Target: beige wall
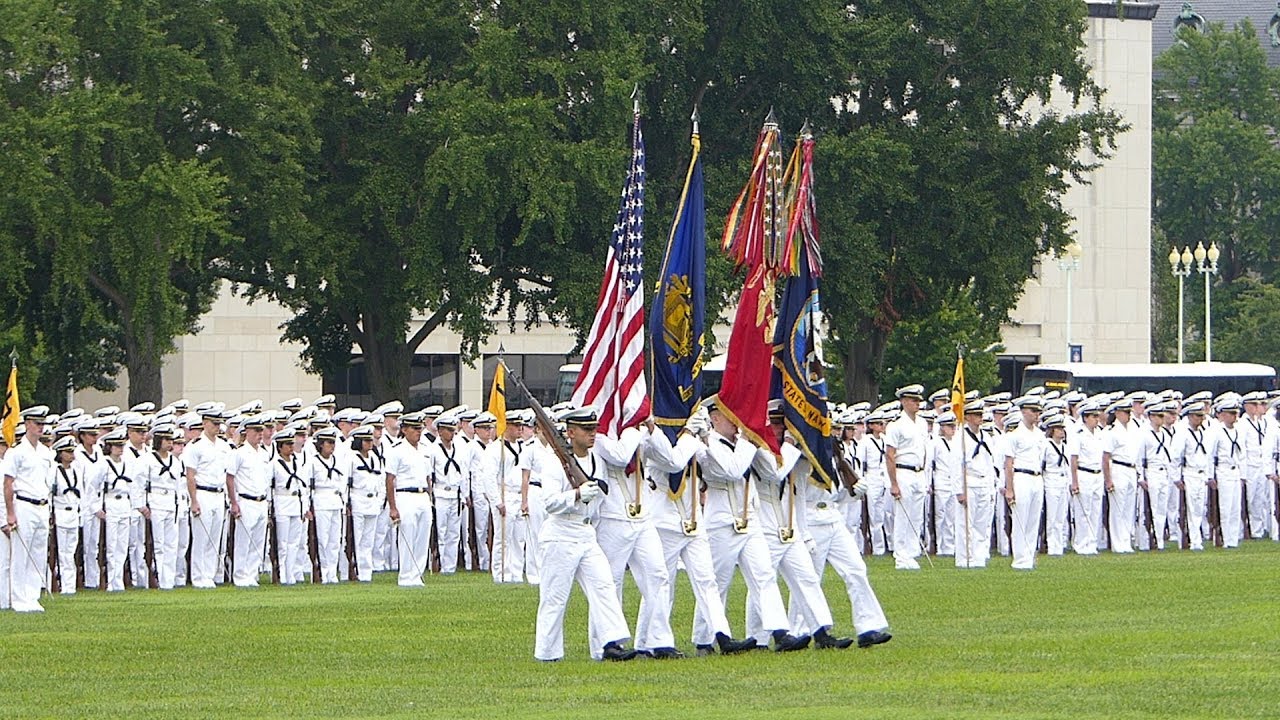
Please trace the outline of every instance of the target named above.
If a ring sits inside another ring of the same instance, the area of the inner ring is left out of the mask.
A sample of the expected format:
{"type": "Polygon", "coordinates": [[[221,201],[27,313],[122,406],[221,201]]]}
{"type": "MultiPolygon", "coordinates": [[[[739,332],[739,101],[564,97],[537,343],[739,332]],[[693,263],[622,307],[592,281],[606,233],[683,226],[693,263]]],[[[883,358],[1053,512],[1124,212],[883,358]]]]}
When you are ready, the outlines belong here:
{"type": "MultiPolygon", "coordinates": [[[[1074,216],[1073,230],[1083,252],[1079,270],[1072,272],[1073,289],[1071,342],[1082,345],[1086,362],[1148,362],[1150,342],[1151,112],[1151,21],[1089,18],[1086,58],[1093,68],[1095,81],[1107,90],[1104,102],[1123,116],[1130,129],[1117,138],[1117,151],[1090,177],[1091,185],[1072,188],[1064,199],[1064,207],[1074,216]]],[[[1066,274],[1051,256],[1042,259],[1039,278],[1031,280],[1002,335],[1008,354],[1039,355],[1045,363],[1067,361],[1066,274]]]]}

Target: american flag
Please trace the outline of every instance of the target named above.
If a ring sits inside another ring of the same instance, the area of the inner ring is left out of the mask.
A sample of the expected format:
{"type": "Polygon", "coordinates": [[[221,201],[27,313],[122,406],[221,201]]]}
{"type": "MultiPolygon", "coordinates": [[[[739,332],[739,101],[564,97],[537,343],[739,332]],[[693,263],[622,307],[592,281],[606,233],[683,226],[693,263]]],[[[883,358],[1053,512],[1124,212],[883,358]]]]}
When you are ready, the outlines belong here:
{"type": "Polygon", "coordinates": [[[644,374],[643,340],[645,322],[643,310],[643,225],[645,166],[643,141],[639,115],[635,115],[631,162],[621,197],[621,205],[613,228],[595,316],[587,341],[582,366],[573,395],[573,402],[579,406],[592,405],[600,410],[599,430],[615,436],[624,428],[640,424],[649,415],[649,400],[644,374]]]}

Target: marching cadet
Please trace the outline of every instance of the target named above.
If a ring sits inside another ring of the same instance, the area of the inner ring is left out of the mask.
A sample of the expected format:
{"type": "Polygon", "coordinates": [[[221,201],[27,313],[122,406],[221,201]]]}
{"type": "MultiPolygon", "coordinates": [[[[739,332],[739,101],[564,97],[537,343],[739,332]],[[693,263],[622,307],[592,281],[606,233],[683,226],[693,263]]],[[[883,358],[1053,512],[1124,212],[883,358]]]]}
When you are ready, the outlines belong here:
{"type": "MultiPolygon", "coordinates": [[[[755,458],[756,448],[748,439],[740,435],[733,421],[719,409],[715,395],[702,402],[709,412],[712,428],[703,447],[699,447],[695,459],[701,467],[706,485],[705,516],[716,578],[722,602],[726,602],[735,566],[740,568],[748,589],[747,603],[755,605],[762,627],[771,633],[775,651],[786,652],[807,648],[812,638],[806,635],[798,637],[789,634],[790,623],[783,604],[769,550],[754,510],[756,503],[747,475],[755,458]]],[[[695,623],[707,623],[707,618],[695,616],[695,623]]],[[[695,625],[695,636],[708,634],[695,625]]]]}
{"type": "Polygon", "coordinates": [[[311,514],[310,508],[311,502],[309,485],[310,473],[301,454],[295,451],[297,444],[296,428],[288,425],[273,436],[272,441],[277,454],[271,465],[272,506],[277,554],[280,564],[278,574],[281,585],[292,585],[302,581],[311,568],[306,559],[307,555],[304,526],[306,520],[311,514]]]}
{"type": "MultiPolygon", "coordinates": [[[[669,578],[676,578],[678,564],[682,562],[694,594],[696,615],[704,622],[696,622],[693,640],[699,656],[711,655],[718,649],[723,654],[735,654],[756,648],[756,638],[737,640],[733,638],[716,579],[704,522],[697,517],[697,509],[701,507],[698,473],[690,468],[690,463],[710,429],[710,421],[704,408],[699,408],[698,412],[691,416],[673,446],[664,432],[656,428],[651,418],[642,446],[649,491],[645,497],[662,545],[669,578]],[[673,497],[667,477],[680,472],[691,497],[686,501],[683,493],[673,497]]],[[[649,633],[644,625],[651,614],[645,606],[647,599],[642,597],[636,629],[637,638],[649,633]]],[[[675,583],[671,581],[668,604],[675,603],[675,583]]]]}
{"type": "Polygon", "coordinates": [[[487,447],[483,474],[486,480],[485,497],[493,512],[494,539],[492,571],[495,582],[524,582],[524,567],[525,519],[517,510],[522,484],[522,473],[519,468],[521,449],[519,437],[524,414],[517,410],[508,410],[505,417],[507,425],[503,436],[487,447]]]}
{"type": "Polygon", "coordinates": [[[1064,554],[1068,530],[1067,521],[1071,495],[1071,465],[1066,437],[1068,432],[1068,415],[1056,414],[1042,419],[1045,436],[1044,451],[1042,464],[1044,485],[1046,542],[1048,555],[1059,556],[1064,554]]]}
{"type": "Polygon", "coordinates": [[[893,550],[896,570],[919,570],[920,566],[916,559],[923,551],[920,531],[924,518],[924,504],[927,488],[924,472],[930,434],[925,421],[918,413],[924,390],[922,385],[910,385],[896,390],[896,395],[902,406],[902,414],[887,426],[885,433],[885,466],[890,485],[890,494],[893,499],[893,550]]]}
{"type": "Polygon", "coordinates": [[[102,521],[95,512],[100,508],[102,499],[91,479],[96,476],[96,467],[103,457],[98,445],[99,433],[97,421],[90,416],[77,421],[75,428],[76,445],[73,467],[85,484],[81,501],[81,511],[84,584],[86,588],[99,588],[102,574],[101,563],[105,562],[105,558],[100,558],[99,549],[101,538],[102,521]]]}
{"type": "Polygon", "coordinates": [[[176,587],[186,586],[189,578],[189,558],[192,536],[191,496],[185,479],[186,461],[183,454],[188,444],[201,434],[202,419],[196,413],[186,413],[179,418],[172,454],[181,460],[184,478],[179,484],[177,492],[178,509],[177,514],[177,535],[178,541],[176,555],[177,561],[174,582],[176,587]]]}
{"type": "Polygon", "coordinates": [[[327,427],[313,434],[312,438],[316,452],[305,464],[310,472],[309,479],[312,503],[311,508],[316,530],[317,548],[323,584],[336,584],[339,580],[339,568],[342,553],[345,512],[347,501],[348,479],[344,468],[335,453],[340,434],[336,428],[327,427]]]}
{"type": "Polygon", "coordinates": [[[141,466],[131,464],[125,455],[126,433],[124,429],[118,429],[104,435],[102,439],[106,455],[98,465],[96,477],[92,481],[98,488],[103,500],[97,514],[105,521],[104,530],[107,572],[107,590],[113,592],[124,591],[124,567],[127,557],[131,522],[137,508],[145,508],[145,499],[140,476],[130,473],[142,470],[141,466]]]}
{"type": "Polygon", "coordinates": [[[866,431],[865,417],[868,411],[859,404],[849,408],[843,432],[843,452],[860,480],[855,486],[855,493],[845,493],[839,502],[846,527],[857,541],[859,552],[863,551],[869,536],[863,525],[863,517],[867,507],[865,500],[867,489],[866,473],[859,456],[859,448],[866,431]]]}
{"type": "Polygon", "coordinates": [[[973,399],[964,405],[964,434],[962,441],[966,458],[962,483],[956,490],[956,531],[957,535],[955,561],[957,568],[972,568],[985,567],[990,555],[990,530],[994,512],[995,484],[995,458],[991,446],[993,439],[989,431],[981,425],[985,404],[982,399],[973,399]]]}
{"type": "Polygon", "coordinates": [[[55,459],[52,482],[52,495],[54,524],[56,531],[57,559],[61,595],[71,595],[76,593],[77,574],[76,555],[79,543],[82,512],[81,501],[87,483],[73,465],[76,446],[75,439],[69,435],[56,440],[52,447],[55,459]]]}
{"type": "Polygon", "coordinates": [[[1111,406],[1116,420],[1105,434],[1102,466],[1105,489],[1110,500],[1109,525],[1109,546],[1114,553],[1134,553],[1133,540],[1136,512],[1137,470],[1142,458],[1143,436],[1141,426],[1131,417],[1136,400],[1133,396],[1127,396],[1111,406]]]}
{"type": "Polygon", "coordinates": [[[1012,513],[1011,547],[1013,559],[1011,567],[1016,570],[1034,570],[1038,536],[1044,504],[1044,488],[1043,471],[1045,456],[1045,438],[1038,426],[1042,407],[1041,397],[1030,395],[1020,399],[1017,404],[1022,416],[1021,421],[1007,436],[1007,455],[1004,461],[1005,473],[1004,494],[1012,513]]]}
{"type": "Polygon", "coordinates": [[[186,471],[188,492],[191,499],[192,530],[191,553],[191,582],[193,587],[207,589],[215,587],[214,579],[219,559],[226,519],[225,470],[232,449],[219,435],[219,426],[223,418],[223,406],[218,403],[202,403],[193,410],[202,421],[202,433],[188,444],[182,456],[186,471]]]}
{"type": "Polygon", "coordinates": [[[463,514],[462,525],[464,564],[467,569],[475,568],[483,572],[490,571],[490,556],[489,535],[491,511],[485,491],[488,481],[486,475],[486,449],[493,442],[496,432],[496,417],[488,411],[478,414],[472,424],[475,431],[472,454],[464,500],[465,509],[463,514]]]}
{"type": "Polygon", "coordinates": [[[637,652],[624,646],[631,636],[613,582],[609,564],[599,545],[593,528],[604,483],[603,466],[590,451],[597,437],[595,411],[588,408],[568,414],[565,418],[573,461],[589,480],[575,489],[562,469],[558,474],[554,466],[547,468],[543,497],[548,515],[543,538],[543,576],[540,584],[534,657],[542,661],[557,661],[563,657],[563,621],[573,581],[577,581],[588,601],[591,635],[604,639],[600,654],[601,659],[613,661],[632,660],[637,652]]]}
{"type": "Polygon", "coordinates": [[[262,442],[266,424],[262,415],[252,415],[242,422],[243,443],[230,455],[226,470],[226,484],[235,535],[232,580],[237,587],[254,587],[259,585],[259,574],[266,545],[266,534],[269,512],[269,501],[272,472],[268,454],[262,442]]]}
{"type": "MultiPolygon", "coordinates": [[[[146,470],[145,466],[146,458],[150,453],[146,443],[151,424],[140,414],[132,409],[117,416],[117,423],[126,430],[127,440],[124,456],[126,461],[130,466],[130,476],[137,478],[140,484],[146,470]]],[[[149,588],[149,570],[146,558],[146,527],[150,521],[148,516],[138,513],[131,518],[128,554],[133,586],[139,588],[149,588]]],[[[140,486],[145,503],[145,484],[140,486]]],[[[151,403],[142,403],[137,406],[145,407],[151,403]]]]}
{"type": "Polygon", "coordinates": [[[5,532],[10,540],[9,590],[11,607],[15,612],[44,612],[38,598],[48,570],[49,510],[54,452],[39,441],[49,411],[48,406],[36,406],[20,411],[25,434],[4,455],[2,474],[6,514],[5,532]]]}
{"type": "Polygon", "coordinates": [[[1248,511],[1250,538],[1263,538],[1271,533],[1270,517],[1274,511],[1271,492],[1274,460],[1271,455],[1271,448],[1275,442],[1274,424],[1266,417],[1268,397],[1262,390],[1245,394],[1242,399],[1245,412],[1242,443],[1246,452],[1245,496],[1244,501],[1248,511]]]}
{"type": "Polygon", "coordinates": [[[430,443],[423,437],[425,418],[420,411],[404,415],[401,419],[402,441],[393,446],[388,455],[385,469],[386,489],[391,523],[397,531],[399,573],[398,584],[405,587],[419,587],[424,585],[423,579],[429,559],[429,541],[432,529],[431,479],[435,471],[433,455],[429,454],[430,443]]]}
{"type": "Polygon", "coordinates": [[[960,443],[955,437],[957,419],[951,410],[944,410],[937,420],[938,432],[932,441],[930,461],[933,480],[934,514],[937,542],[937,554],[943,556],[955,556],[955,499],[959,490],[962,461],[960,443]]]}
{"type": "Polygon", "coordinates": [[[1207,507],[1208,483],[1212,475],[1212,459],[1204,426],[1208,408],[1203,401],[1185,403],[1181,412],[1188,423],[1176,431],[1174,442],[1174,462],[1180,469],[1180,477],[1175,482],[1183,501],[1190,550],[1202,550],[1204,536],[1202,525],[1207,507]]]}
{"type": "Polygon", "coordinates": [[[1067,439],[1072,463],[1072,515],[1074,519],[1073,550],[1080,555],[1096,555],[1098,550],[1098,537],[1101,526],[1102,500],[1104,488],[1101,466],[1105,440],[1104,433],[1099,427],[1103,408],[1096,400],[1089,400],[1081,405],[1082,430],[1067,439]]]}
{"type": "Polygon", "coordinates": [[[1146,409],[1150,426],[1143,434],[1143,473],[1140,485],[1146,500],[1144,515],[1151,519],[1151,536],[1147,540],[1148,550],[1154,540],[1154,549],[1163,550],[1172,479],[1176,470],[1173,464],[1173,438],[1171,406],[1168,402],[1157,402],[1146,409]]]}
{"type": "Polygon", "coordinates": [[[877,409],[865,417],[866,433],[859,443],[856,456],[862,471],[862,482],[866,487],[866,494],[863,499],[867,509],[869,521],[868,528],[871,538],[873,555],[885,555],[887,546],[887,533],[892,517],[892,498],[888,492],[888,476],[886,468],[886,448],[883,435],[888,416],[884,411],[877,409]]]}
{"type": "Polygon", "coordinates": [[[179,494],[185,487],[185,475],[183,463],[173,452],[179,431],[174,425],[165,424],[156,427],[152,432],[152,451],[143,458],[141,478],[149,510],[158,588],[164,590],[174,589],[179,566],[182,562],[178,553],[178,518],[180,506],[179,494]]]}
{"type": "Polygon", "coordinates": [[[1218,490],[1219,523],[1225,548],[1237,548],[1243,536],[1241,505],[1245,456],[1240,429],[1236,427],[1240,409],[1240,402],[1232,396],[1216,402],[1215,409],[1219,423],[1210,430],[1206,441],[1212,460],[1212,479],[1209,486],[1218,490]]]}
{"type": "MultiPolygon", "coordinates": [[[[769,423],[781,450],[781,465],[769,446],[758,447],[751,468],[751,474],[756,484],[761,527],[775,572],[783,578],[789,590],[792,610],[801,620],[801,625],[794,625],[792,629],[812,636],[815,647],[822,649],[848,649],[853,643],[853,639],[831,636],[834,621],[811,557],[803,540],[804,517],[797,518],[798,506],[804,506],[795,483],[798,477],[807,485],[811,469],[792,439],[786,436],[780,399],[769,402],[769,423]]],[[[756,638],[758,644],[765,644],[769,641],[755,607],[749,603],[747,615],[747,632],[756,638]]]]}
{"type": "Polygon", "coordinates": [[[440,560],[440,572],[447,575],[455,573],[457,568],[461,522],[461,498],[471,463],[470,448],[457,435],[458,415],[446,412],[435,421],[439,439],[432,448],[435,471],[433,485],[433,499],[440,560]]]}
{"type": "Polygon", "coordinates": [[[371,582],[374,569],[374,542],[379,519],[386,504],[386,481],[384,475],[384,460],[374,452],[375,438],[375,428],[371,425],[363,425],[352,431],[351,436],[353,452],[350,457],[350,511],[352,516],[353,544],[355,551],[356,579],[361,582],[371,582]]]}
{"type": "Polygon", "coordinates": [[[535,426],[530,412],[526,417],[527,425],[521,428],[523,436],[521,463],[522,482],[521,510],[526,519],[526,578],[528,583],[536,585],[540,580],[540,567],[539,536],[546,513],[542,499],[542,476],[547,466],[559,462],[547,443],[557,441],[557,438],[546,438],[535,426]]]}

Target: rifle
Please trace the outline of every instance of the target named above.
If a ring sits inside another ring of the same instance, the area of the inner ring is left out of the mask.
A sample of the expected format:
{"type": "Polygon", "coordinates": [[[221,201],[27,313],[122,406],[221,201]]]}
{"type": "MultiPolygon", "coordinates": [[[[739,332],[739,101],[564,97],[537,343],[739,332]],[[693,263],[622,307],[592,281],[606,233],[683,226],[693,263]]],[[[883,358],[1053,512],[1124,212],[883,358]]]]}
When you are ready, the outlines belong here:
{"type": "Polygon", "coordinates": [[[571,487],[575,489],[590,480],[572,458],[568,444],[556,430],[553,422],[541,404],[529,391],[518,375],[507,368],[507,375],[528,399],[535,416],[535,422],[548,440],[548,443],[565,470],[571,487]]]}
{"type": "Polygon", "coordinates": [[[1248,485],[1246,480],[1242,478],[1240,482],[1242,486],[1241,501],[1242,530],[1244,539],[1252,539],[1251,528],[1249,518],[1248,485]]]}
{"type": "Polygon", "coordinates": [[[348,497],[347,507],[346,528],[346,540],[345,547],[348,558],[348,579],[353,581],[357,579],[358,575],[358,565],[356,557],[354,521],[353,507],[348,497]]]}
{"type": "Polygon", "coordinates": [[[54,517],[54,511],[53,507],[56,503],[50,502],[50,517],[48,551],[49,556],[48,565],[51,570],[50,592],[52,593],[61,591],[60,569],[58,560],[57,533],[57,526],[54,517]]]}
{"type": "Polygon", "coordinates": [[[860,481],[855,469],[842,452],[837,451],[834,458],[838,477],[847,490],[850,497],[855,497],[854,493],[855,487],[860,481]]]}
{"type": "Polygon", "coordinates": [[[1153,550],[1157,548],[1157,540],[1154,526],[1153,511],[1150,493],[1150,487],[1143,491],[1145,507],[1145,524],[1150,540],[1149,548],[1153,550]]]}
{"type": "Polygon", "coordinates": [[[317,584],[321,582],[321,576],[320,563],[318,553],[318,538],[314,516],[307,522],[308,528],[308,551],[312,567],[312,583],[317,584]]]}
{"type": "Polygon", "coordinates": [[[1209,496],[1209,517],[1211,536],[1213,544],[1218,547],[1223,546],[1223,541],[1221,529],[1221,515],[1219,501],[1218,488],[1211,488],[1208,490],[1209,496]]]}
{"type": "Polygon", "coordinates": [[[158,589],[158,567],[156,561],[153,531],[151,518],[143,516],[142,519],[144,523],[144,563],[148,571],[148,587],[151,589],[158,589]]]}
{"type": "Polygon", "coordinates": [[[99,518],[99,549],[98,558],[100,571],[99,576],[99,590],[105,591],[107,586],[106,546],[106,518],[99,518]]]}
{"type": "MultiPolygon", "coordinates": [[[[1189,549],[1191,545],[1189,534],[1188,509],[1188,502],[1185,481],[1179,489],[1180,499],[1180,511],[1178,521],[1180,531],[1181,543],[1182,549],[1189,549]]],[[[1199,527],[1195,530],[1199,533],[1199,527]]]]}
{"type": "Polygon", "coordinates": [[[278,548],[278,540],[274,516],[274,497],[272,497],[271,503],[268,507],[268,522],[266,536],[266,540],[269,544],[267,549],[271,567],[270,579],[272,584],[280,584],[280,564],[278,548]]]}

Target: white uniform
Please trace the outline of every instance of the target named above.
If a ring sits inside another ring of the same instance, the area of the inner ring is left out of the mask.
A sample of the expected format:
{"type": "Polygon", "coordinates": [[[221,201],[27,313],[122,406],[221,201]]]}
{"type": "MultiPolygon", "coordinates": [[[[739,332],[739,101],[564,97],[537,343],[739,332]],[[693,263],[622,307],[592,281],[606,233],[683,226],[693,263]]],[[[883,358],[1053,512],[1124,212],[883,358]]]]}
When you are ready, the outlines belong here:
{"type": "Polygon", "coordinates": [[[485,483],[485,450],[488,445],[477,438],[472,438],[468,444],[471,449],[470,460],[464,492],[464,506],[461,524],[461,540],[463,547],[464,567],[468,569],[476,568],[481,571],[488,571],[490,567],[490,554],[488,537],[490,525],[490,507],[484,491],[485,483]],[[471,548],[474,540],[475,549],[471,548]]]}
{"type": "Polygon", "coordinates": [[[888,425],[885,432],[885,446],[895,448],[894,474],[900,494],[898,499],[890,498],[893,505],[893,551],[896,569],[920,569],[916,559],[921,555],[922,529],[924,522],[925,499],[928,489],[924,472],[927,462],[929,434],[925,420],[917,415],[914,419],[905,413],[888,425]]]}
{"type": "Polygon", "coordinates": [[[1071,483],[1070,460],[1068,444],[1065,438],[1060,441],[1046,439],[1044,444],[1043,467],[1047,551],[1049,555],[1058,556],[1063,555],[1068,535],[1068,527],[1067,522],[1071,496],[1070,491],[1071,483]]]}
{"type": "Polygon", "coordinates": [[[77,445],[72,465],[87,485],[81,500],[82,513],[81,517],[83,554],[84,584],[86,588],[100,588],[104,558],[99,555],[103,521],[96,515],[102,499],[91,480],[96,474],[96,467],[104,455],[96,445],[90,450],[86,451],[83,445],[77,445]]]}
{"type": "Polygon", "coordinates": [[[277,555],[280,566],[277,572],[281,585],[290,585],[303,581],[304,575],[312,571],[308,554],[304,519],[311,506],[310,481],[311,473],[302,454],[293,453],[288,460],[277,454],[271,463],[274,528],[277,555]]]}
{"type": "Polygon", "coordinates": [[[1241,431],[1247,458],[1245,480],[1245,493],[1244,502],[1247,506],[1248,523],[1251,537],[1256,539],[1272,534],[1271,518],[1274,513],[1274,484],[1268,476],[1274,474],[1274,460],[1271,450],[1275,443],[1276,423],[1265,416],[1256,419],[1245,415],[1236,425],[1241,431]]]}
{"type": "Polygon", "coordinates": [[[11,536],[9,579],[12,609],[19,612],[43,612],[39,597],[48,570],[49,504],[52,492],[52,471],[54,456],[52,450],[38,442],[32,443],[24,437],[15,440],[15,445],[5,455],[0,473],[6,484],[12,479],[13,505],[12,510],[16,516],[18,528],[11,536]]]}
{"type": "MultiPolygon", "coordinates": [[[[130,519],[129,548],[128,553],[132,584],[136,588],[148,588],[150,584],[149,575],[149,568],[146,558],[146,539],[148,519],[140,513],[135,513],[130,519]]],[[[152,452],[144,445],[135,448],[132,444],[126,444],[124,454],[127,461],[131,466],[131,475],[139,481],[143,507],[146,505],[145,478],[147,461],[152,452]]]]}
{"type": "Polygon", "coordinates": [[[346,561],[342,554],[347,502],[349,462],[345,465],[336,453],[327,459],[316,453],[307,460],[307,467],[310,471],[310,485],[312,493],[312,509],[316,531],[316,542],[322,583],[331,585],[340,581],[340,565],[346,561]]]}
{"type": "Polygon", "coordinates": [[[51,468],[52,500],[57,549],[57,561],[61,595],[70,595],[76,592],[77,575],[76,554],[79,545],[82,511],[82,498],[89,482],[73,467],[65,468],[56,463],[51,468]]]}
{"type": "MultiPolygon", "coordinates": [[[[701,516],[699,481],[690,471],[689,463],[703,443],[689,433],[682,433],[673,447],[663,430],[646,434],[642,447],[649,488],[644,500],[660,539],[670,582],[669,607],[674,601],[678,565],[682,563],[694,594],[696,617],[702,618],[703,622],[696,622],[692,640],[697,647],[713,644],[716,634],[731,635],[724,605],[716,581],[705,521],[701,516]],[[677,498],[671,496],[669,477],[671,473],[684,473],[685,490],[677,498]],[[696,526],[691,533],[685,534],[685,523],[694,519],[695,505],[698,513],[696,526]]],[[[646,635],[645,620],[650,614],[645,604],[650,601],[642,597],[636,631],[638,636],[646,635]]]]}
{"type": "Polygon", "coordinates": [[[522,476],[519,466],[522,449],[520,442],[500,438],[486,447],[483,474],[485,481],[485,498],[491,509],[494,532],[492,572],[495,582],[524,582],[524,550],[526,534],[525,527],[526,520],[519,511],[522,476]],[[500,513],[499,505],[505,506],[505,514],[500,513]]]}
{"type": "Polygon", "coordinates": [[[350,480],[350,505],[357,580],[371,583],[374,569],[374,548],[379,519],[386,506],[386,485],[384,473],[384,464],[376,453],[370,452],[366,457],[355,451],[348,456],[349,463],[348,476],[350,480]]]}
{"type": "MultiPolygon", "coordinates": [[[[637,632],[635,646],[639,651],[674,647],[674,639],[670,624],[670,605],[666,602],[671,592],[671,584],[661,540],[627,467],[632,462],[643,435],[637,428],[627,428],[615,439],[598,432],[589,459],[581,459],[580,464],[591,463],[596,471],[589,476],[603,478],[601,489],[605,491],[601,499],[596,533],[598,542],[609,563],[618,598],[621,602],[624,574],[628,566],[643,600],[646,616],[637,622],[637,627],[644,626],[644,635],[637,632]],[[628,510],[634,503],[641,511],[633,516],[628,510]]],[[[595,632],[592,648],[593,657],[599,657],[608,636],[595,632]]]]}
{"type": "Polygon", "coordinates": [[[143,463],[142,480],[151,516],[152,540],[158,587],[165,590],[175,588],[179,559],[178,554],[178,538],[179,492],[186,489],[185,469],[181,459],[170,453],[162,460],[156,452],[151,452],[143,463]]]}
{"type": "MultiPolygon", "coordinates": [[[[790,625],[777,583],[776,572],[770,558],[768,547],[754,509],[756,501],[745,475],[751,468],[757,448],[741,435],[734,442],[712,430],[705,446],[698,449],[696,457],[702,468],[706,487],[705,518],[717,583],[722,602],[726,601],[735,566],[741,569],[748,591],[748,605],[754,604],[759,614],[763,628],[768,631],[787,630],[790,625]],[[745,511],[746,527],[740,527],[745,511]]],[[[699,628],[698,624],[709,625],[708,620],[699,615],[695,619],[695,637],[706,637],[708,632],[699,628]]]]}
{"type": "Polygon", "coordinates": [[[1146,502],[1138,515],[1145,517],[1149,514],[1152,532],[1147,533],[1145,526],[1139,529],[1139,546],[1151,550],[1151,536],[1154,535],[1155,549],[1163,549],[1172,484],[1176,471],[1173,460],[1173,447],[1174,433],[1170,428],[1163,426],[1159,428],[1149,428],[1143,431],[1143,478],[1146,484],[1146,502]]]}
{"type": "Polygon", "coordinates": [[[1068,454],[1075,458],[1077,492],[1072,501],[1073,534],[1072,541],[1073,549],[1077,554],[1086,555],[1098,554],[1098,538],[1101,531],[1102,499],[1105,487],[1102,475],[1101,464],[1105,440],[1103,431],[1096,427],[1092,432],[1082,426],[1080,432],[1068,437],[1068,454]]]}
{"type": "Polygon", "coordinates": [[[240,517],[233,519],[235,539],[232,564],[234,584],[239,587],[257,586],[259,573],[267,547],[266,538],[273,471],[271,466],[268,452],[264,446],[245,443],[235,450],[229,457],[227,476],[234,478],[236,496],[233,500],[239,508],[240,517]]]}
{"type": "MultiPolygon", "coordinates": [[[[540,660],[557,660],[563,656],[563,622],[572,586],[575,579],[588,600],[591,634],[605,638],[605,642],[626,642],[630,635],[613,583],[609,564],[597,542],[593,527],[600,500],[587,504],[577,500],[576,493],[562,469],[557,473],[554,466],[543,475],[543,500],[547,516],[540,539],[542,577],[540,582],[534,657],[540,660]]],[[[601,473],[598,478],[590,474],[591,463],[578,462],[584,473],[598,481],[604,479],[601,473]]]]}
{"type": "Polygon", "coordinates": [[[1011,548],[1013,559],[1011,567],[1015,569],[1029,570],[1034,568],[1038,542],[1040,523],[1044,506],[1044,484],[1043,473],[1047,441],[1039,429],[1020,423],[1013,431],[1006,434],[1006,448],[1013,465],[1013,472],[1010,482],[1015,496],[1011,509],[1012,521],[1011,548]]]}
{"type": "Polygon", "coordinates": [[[424,586],[423,577],[427,570],[429,559],[429,544],[432,528],[432,507],[428,492],[431,478],[435,470],[432,457],[428,455],[429,442],[423,437],[416,447],[405,440],[401,440],[388,452],[385,472],[388,478],[394,481],[395,502],[399,517],[397,540],[399,570],[398,585],[407,587],[424,586]]]}
{"type": "Polygon", "coordinates": [[[230,446],[220,438],[210,439],[204,434],[187,445],[182,457],[188,471],[195,473],[196,495],[195,500],[200,506],[200,515],[192,517],[191,566],[191,586],[198,588],[213,588],[226,514],[225,482],[226,466],[231,450],[230,446]]]}
{"type": "Polygon", "coordinates": [[[954,436],[949,439],[939,434],[931,440],[930,467],[932,473],[933,507],[934,512],[933,520],[936,531],[937,544],[937,555],[954,555],[956,538],[955,514],[956,496],[961,487],[962,458],[959,438],[954,436]]]}
{"type": "Polygon", "coordinates": [[[456,572],[459,552],[459,542],[461,526],[461,510],[462,494],[467,482],[471,461],[469,445],[461,440],[456,434],[447,448],[441,440],[434,444],[435,477],[433,491],[437,540],[440,557],[440,569],[442,574],[452,574],[456,572]]]}
{"type": "Polygon", "coordinates": [[[106,549],[107,591],[124,591],[124,567],[128,554],[132,519],[145,502],[145,491],[142,479],[143,464],[130,462],[125,448],[124,455],[118,460],[106,456],[97,466],[97,473],[93,481],[103,499],[99,509],[105,514],[104,536],[106,549]]]}
{"type": "Polygon", "coordinates": [[[1207,507],[1208,490],[1207,483],[1212,475],[1212,457],[1208,443],[1207,432],[1203,424],[1199,428],[1183,427],[1176,432],[1173,446],[1175,462],[1179,468],[1186,500],[1185,511],[1190,550],[1202,550],[1205,536],[1202,527],[1207,507]]]}
{"type": "Polygon", "coordinates": [[[1136,522],[1136,501],[1138,473],[1143,457],[1144,430],[1133,420],[1126,424],[1116,420],[1105,434],[1104,449],[1106,461],[1103,465],[1104,472],[1108,472],[1112,488],[1109,494],[1109,546],[1112,551],[1118,553],[1130,553],[1134,551],[1133,538],[1136,522]]]}
{"type": "Polygon", "coordinates": [[[967,493],[967,504],[960,504],[957,500],[955,521],[957,532],[955,561],[957,567],[968,568],[985,567],[990,556],[991,528],[994,512],[995,484],[995,457],[991,446],[995,439],[987,430],[980,428],[975,432],[967,425],[959,430],[963,435],[961,441],[966,456],[964,484],[956,490],[957,496],[967,493]]]}
{"type": "Polygon", "coordinates": [[[882,555],[886,553],[888,545],[888,535],[892,533],[893,500],[888,491],[888,476],[885,468],[886,447],[884,438],[868,434],[859,441],[856,453],[857,460],[862,469],[862,477],[861,484],[865,485],[866,494],[863,500],[866,506],[868,515],[868,530],[871,537],[873,555],[882,555]]]}
{"type": "Polygon", "coordinates": [[[1242,509],[1242,500],[1246,457],[1242,442],[1240,426],[1238,422],[1231,428],[1220,424],[1211,429],[1206,440],[1212,460],[1212,477],[1216,481],[1219,503],[1219,520],[1224,548],[1236,548],[1243,538],[1242,509]]]}

